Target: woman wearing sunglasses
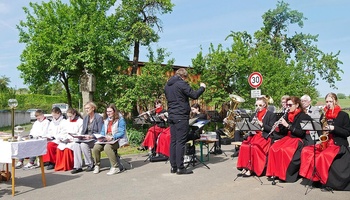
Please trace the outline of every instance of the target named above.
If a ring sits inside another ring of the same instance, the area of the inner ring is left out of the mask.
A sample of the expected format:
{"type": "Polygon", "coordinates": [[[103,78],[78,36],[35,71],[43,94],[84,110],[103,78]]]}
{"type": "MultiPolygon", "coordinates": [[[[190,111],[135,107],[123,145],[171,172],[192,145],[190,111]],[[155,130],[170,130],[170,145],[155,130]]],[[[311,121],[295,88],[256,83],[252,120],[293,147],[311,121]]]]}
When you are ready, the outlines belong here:
{"type": "Polygon", "coordinates": [[[278,138],[282,137],[282,139],[277,140],[272,144],[269,152],[267,168],[266,176],[274,178],[278,178],[280,180],[288,182],[295,182],[298,178],[299,171],[300,165],[300,159],[301,149],[303,148],[306,131],[302,129],[301,125],[300,123],[304,120],[311,120],[310,116],[305,113],[302,107],[300,98],[293,96],[287,98],[286,104],[288,113],[281,118],[277,123],[279,124],[275,131],[274,135],[278,136],[278,138]]]}
{"type": "Polygon", "coordinates": [[[272,127],[276,120],[276,115],[267,109],[268,105],[268,101],[266,97],[257,98],[255,105],[256,107],[256,111],[251,120],[252,124],[259,130],[255,131],[251,131],[247,139],[243,141],[240,150],[237,163],[237,168],[243,171],[237,176],[249,177],[253,172],[258,176],[262,175],[266,166],[267,156],[271,143],[271,138],[268,137],[268,133],[270,132],[272,127]]]}
{"type": "Polygon", "coordinates": [[[303,148],[301,155],[301,164],[300,175],[313,181],[318,181],[325,187],[322,189],[328,189],[345,190],[350,191],[350,162],[350,151],[349,144],[347,139],[350,135],[350,123],[349,116],[346,112],[342,111],[338,103],[337,95],[333,93],[328,93],[325,98],[326,104],[324,108],[324,113],[320,119],[325,121],[324,134],[327,134],[327,139],[320,143],[322,144],[317,144],[315,149],[311,146],[303,148]],[[313,165],[315,161],[316,166],[313,165]],[[313,174],[317,172],[316,176],[313,174]]]}

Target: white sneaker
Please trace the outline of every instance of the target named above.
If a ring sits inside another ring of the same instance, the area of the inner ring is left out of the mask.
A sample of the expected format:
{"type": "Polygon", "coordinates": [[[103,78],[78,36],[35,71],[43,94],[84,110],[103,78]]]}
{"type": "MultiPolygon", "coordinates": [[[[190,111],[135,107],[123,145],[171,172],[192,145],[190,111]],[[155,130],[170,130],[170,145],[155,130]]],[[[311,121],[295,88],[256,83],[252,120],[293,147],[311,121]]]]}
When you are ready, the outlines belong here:
{"type": "Polygon", "coordinates": [[[23,168],[24,170],[29,169],[34,169],[35,167],[35,165],[31,163],[27,163],[23,168]]]}
{"type": "Polygon", "coordinates": [[[93,173],[96,174],[98,174],[100,171],[100,167],[99,166],[95,166],[94,169],[93,173]]]}
{"type": "Polygon", "coordinates": [[[15,168],[18,169],[22,168],[23,166],[23,162],[18,161],[16,164],[15,168]]]}
{"type": "Polygon", "coordinates": [[[117,168],[111,167],[109,173],[108,171],[107,175],[112,175],[120,172],[119,168],[117,168]]]}

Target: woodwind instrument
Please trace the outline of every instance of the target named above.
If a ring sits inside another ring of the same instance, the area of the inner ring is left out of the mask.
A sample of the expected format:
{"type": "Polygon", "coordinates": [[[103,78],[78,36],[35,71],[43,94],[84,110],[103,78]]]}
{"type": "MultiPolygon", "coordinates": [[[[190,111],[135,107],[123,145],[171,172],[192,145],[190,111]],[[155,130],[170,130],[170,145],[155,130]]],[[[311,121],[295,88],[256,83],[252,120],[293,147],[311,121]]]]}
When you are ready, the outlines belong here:
{"type": "Polygon", "coordinates": [[[282,119],[286,117],[289,111],[289,107],[288,109],[287,107],[283,115],[279,120],[275,122],[271,129],[271,130],[267,136],[264,138],[266,139],[273,133],[278,126],[280,123],[281,125],[282,119]]]}
{"type": "Polygon", "coordinates": [[[325,116],[325,112],[323,112],[323,118],[321,119],[322,129],[322,134],[319,138],[320,142],[321,141],[320,145],[320,149],[323,150],[327,148],[329,144],[328,142],[329,138],[328,136],[329,132],[327,129],[328,124],[329,125],[327,120],[325,116]]]}

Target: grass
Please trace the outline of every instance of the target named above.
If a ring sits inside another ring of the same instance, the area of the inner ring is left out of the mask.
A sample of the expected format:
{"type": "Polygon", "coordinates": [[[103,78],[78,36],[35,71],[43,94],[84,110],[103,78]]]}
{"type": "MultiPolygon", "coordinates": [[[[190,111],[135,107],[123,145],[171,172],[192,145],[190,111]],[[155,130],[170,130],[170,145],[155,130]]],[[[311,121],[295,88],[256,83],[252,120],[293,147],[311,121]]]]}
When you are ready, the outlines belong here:
{"type": "MultiPolygon", "coordinates": [[[[12,129],[11,126],[7,126],[9,127],[0,127],[0,132],[11,133],[12,129]]],[[[30,124],[19,125],[25,128],[25,132],[29,132],[32,127],[32,123],[28,123],[30,124]]]]}
{"type": "MultiPolygon", "coordinates": [[[[339,104],[341,107],[342,108],[349,108],[350,106],[350,99],[338,99],[339,104]]],[[[318,98],[317,100],[317,104],[315,105],[325,105],[325,99],[323,98],[318,98]]]]}

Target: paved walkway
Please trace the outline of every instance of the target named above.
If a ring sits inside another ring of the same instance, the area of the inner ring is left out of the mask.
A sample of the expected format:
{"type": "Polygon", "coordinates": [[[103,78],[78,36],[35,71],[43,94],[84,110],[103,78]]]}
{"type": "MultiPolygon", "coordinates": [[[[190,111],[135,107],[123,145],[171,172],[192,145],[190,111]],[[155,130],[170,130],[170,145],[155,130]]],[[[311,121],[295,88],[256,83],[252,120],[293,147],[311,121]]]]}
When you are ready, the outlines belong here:
{"type": "Polygon", "coordinates": [[[301,184],[301,179],[295,183],[278,183],[274,186],[264,177],[259,178],[263,183],[262,185],[256,177],[243,178],[241,177],[234,181],[239,170],[235,169],[237,158],[232,159],[230,156],[232,152],[233,145],[224,145],[223,148],[227,155],[210,155],[210,161],[205,162],[211,169],[207,169],[204,165],[200,164],[190,168],[194,170],[194,174],[190,175],[180,175],[170,174],[170,167],[169,163],[143,161],[147,158],[144,153],[136,155],[123,156],[123,159],[132,163],[133,168],[122,173],[111,176],[105,175],[108,171],[108,160],[105,159],[102,164],[102,170],[98,175],[91,172],[84,172],[73,175],[69,172],[62,172],[46,171],[47,186],[43,189],[41,179],[40,168],[29,170],[23,170],[21,169],[16,171],[16,197],[11,197],[11,182],[0,182],[0,199],[28,199],[32,200],[51,199],[110,199],[114,197],[114,199],[152,200],[157,199],[161,200],[190,199],[220,200],[227,199],[257,199],[261,200],[270,199],[287,199],[300,200],[305,199],[312,200],[335,199],[349,199],[350,193],[342,191],[324,192],[317,188],[310,190],[305,194],[307,188],[301,184]]]}

